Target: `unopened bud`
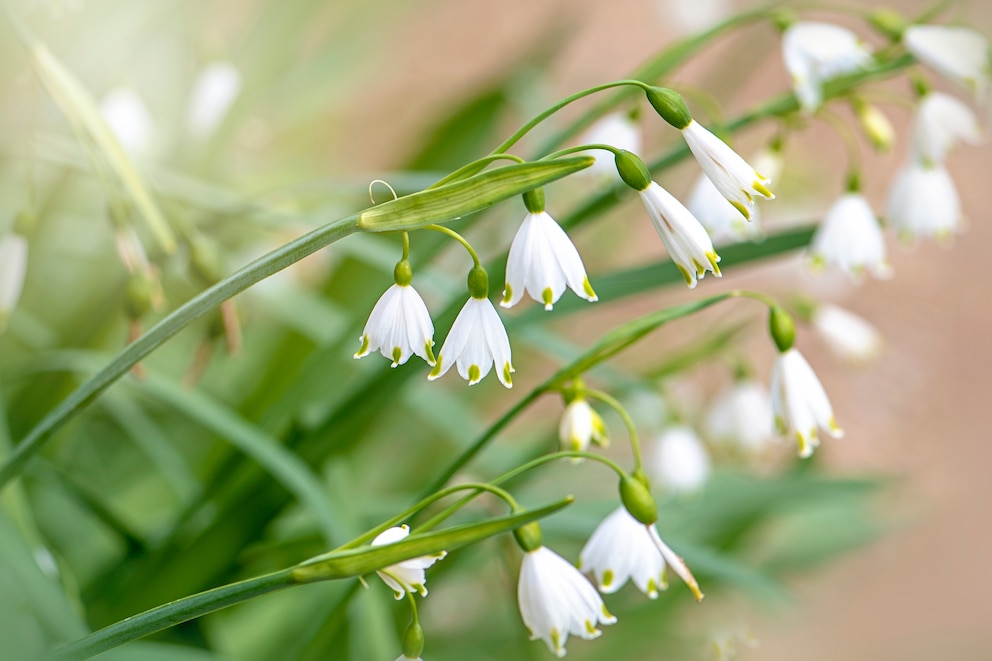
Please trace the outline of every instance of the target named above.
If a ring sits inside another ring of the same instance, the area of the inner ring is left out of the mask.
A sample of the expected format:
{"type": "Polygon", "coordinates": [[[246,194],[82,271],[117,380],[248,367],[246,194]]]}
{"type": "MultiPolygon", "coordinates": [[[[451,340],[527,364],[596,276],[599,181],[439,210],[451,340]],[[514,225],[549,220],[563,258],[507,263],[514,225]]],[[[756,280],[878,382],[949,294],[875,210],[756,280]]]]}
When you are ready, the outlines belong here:
{"type": "Polygon", "coordinates": [[[651,525],[657,521],[657,506],[647,486],[647,482],[643,475],[625,475],[620,481],[619,489],[622,502],[625,508],[635,520],[646,525],[651,525]]]}
{"type": "Polygon", "coordinates": [[[877,151],[884,152],[890,150],[895,142],[896,132],[888,118],[877,106],[858,100],[855,104],[855,110],[863,131],[877,151]]]}

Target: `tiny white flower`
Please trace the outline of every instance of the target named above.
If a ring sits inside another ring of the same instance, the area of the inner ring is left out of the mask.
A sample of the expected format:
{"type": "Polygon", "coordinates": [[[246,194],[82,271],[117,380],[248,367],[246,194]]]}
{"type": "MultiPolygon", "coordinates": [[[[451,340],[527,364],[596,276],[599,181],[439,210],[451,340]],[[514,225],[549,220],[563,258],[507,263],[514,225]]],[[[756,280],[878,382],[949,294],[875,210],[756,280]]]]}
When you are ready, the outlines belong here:
{"type": "Polygon", "coordinates": [[[361,347],[354,357],[360,358],[377,349],[382,355],[392,361],[392,368],[403,364],[415,353],[433,366],[435,363],[432,351],[434,329],[427,307],[417,291],[410,285],[394,284],[382,295],[373,308],[360,339],[361,347]]]}
{"type": "Polygon", "coordinates": [[[785,66],[790,76],[794,91],[804,112],[812,113],[822,105],[822,87],[825,82],[841,75],[854,72],[867,66],[872,60],[871,54],[854,33],[847,29],[833,24],[809,21],[795,23],[786,29],[783,35],[782,50],[785,66]]]}
{"type": "Polygon", "coordinates": [[[941,164],[925,164],[912,159],[897,174],[890,189],[887,205],[887,220],[903,238],[934,237],[940,240],[946,240],[958,229],[962,218],[961,204],[956,188],[948,172],[941,164]]]}
{"type": "Polygon", "coordinates": [[[753,380],[741,380],[729,385],[717,395],[709,409],[706,428],[712,440],[725,445],[738,446],[747,451],[757,452],[765,448],[774,437],[773,416],[770,397],[767,388],[753,380]]]}
{"type": "Polygon", "coordinates": [[[240,92],[242,84],[241,74],[235,66],[226,62],[214,62],[201,69],[194,81],[187,108],[187,126],[194,136],[204,138],[210,135],[221,123],[240,92]]]}
{"type": "Polygon", "coordinates": [[[710,471],[710,461],[708,453],[695,431],[687,426],[675,426],[665,430],[654,443],[648,463],[650,474],[666,489],[676,494],[691,493],[699,490],[707,481],[710,471]]]}
{"type": "Polygon", "coordinates": [[[716,245],[754,239],[762,235],[759,211],[757,207],[751,210],[750,222],[724,197],[705,174],[701,174],[697,179],[688,199],[687,208],[704,226],[716,245]]]}
{"type": "Polygon", "coordinates": [[[875,327],[863,318],[837,306],[829,304],[821,304],[814,311],[811,321],[814,328],[835,354],[846,361],[856,364],[862,364],[876,357],[882,349],[883,342],[881,334],[875,327]]]}
{"type": "Polygon", "coordinates": [[[713,272],[716,277],[722,277],[717,263],[721,260],[713,248],[711,239],[699,221],[674,197],[656,183],[652,181],[647,188],[638,192],[657,231],[672,259],[684,277],[690,289],[696,286],[697,278],[702,278],[707,270],[713,272]]]}
{"type": "Polygon", "coordinates": [[[913,25],[905,30],[902,39],[904,45],[916,58],[950,80],[966,88],[978,99],[983,100],[987,98],[992,72],[989,43],[986,37],[978,31],[969,28],[934,25],[913,25]]]}
{"type": "Polygon", "coordinates": [[[942,163],[949,151],[954,148],[958,140],[977,145],[983,140],[982,131],[977,119],[968,106],[954,97],[938,92],[930,92],[921,101],[917,110],[913,131],[913,144],[914,156],[924,163],[942,163]]]}
{"type": "Polygon", "coordinates": [[[775,198],[767,186],[771,181],[768,177],[760,174],[739,155],[725,143],[708,130],[693,120],[681,131],[690,150],[704,172],[719,191],[746,219],[750,219],[754,206],[754,196],[760,196],[770,200],[775,198]]]}
{"type": "MultiPolygon", "coordinates": [[[[627,112],[614,112],[604,116],[592,125],[583,135],[581,139],[581,144],[604,144],[635,153],[640,153],[642,144],[642,132],[636,121],[627,112]]],[[[593,165],[581,172],[603,178],[617,178],[617,172],[614,159],[610,153],[597,152],[593,165]]]]}
{"type": "Polygon", "coordinates": [[[646,526],[633,518],[623,506],[615,510],[600,523],[580,553],[580,570],[593,574],[601,592],[610,594],[617,591],[630,580],[651,599],[657,598],[660,590],[667,589],[664,560],[656,547],[646,526]]]}
{"type": "Polygon", "coordinates": [[[771,385],[772,408],[776,424],[780,432],[797,439],[799,456],[804,458],[811,456],[815,447],[819,445],[818,428],[834,438],[842,438],[843,432],[836,422],[830,402],[818,378],[806,360],[797,349],[791,348],[778,356],[773,370],[771,385]]]}
{"type": "MultiPolygon", "coordinates": [[[[394,595],[397,600],[402,599],[407,592],[417,592],[422,596],[427,596],[425,570],[446,556],[446,552],[442,551],[437,554],[422,556],[406,560],[377,571],[378,576],[394,591],[394,595]]],[[[409,535],[409,528],[406,524],[401,526],[389,528],[381,533],[372,540],[371,546],[379,546],[398,542],[405,538],[409,535]]]]}
{"type": "Polygon", "coordinates": [[[504,326],[489,298],[479,299],[470,297],[455,320],[437,356],[437,362],[428,376],[428,380],[434,380],[444,375],[456,362],[459,374],[472,385],[484,378],[495,364],[498,379],[507,389],[512,387],[511,373],[515,371],[512,366],[510,345],[504,326]]]}
{"type": "Polygon", "coordinates": [[[106,123],[126,151],[135,155],[147,154],[152,145],[154,134],[154,123],[147,105],[137,92],[128,88],[115,88],[106,94],[100,101],[100,111],[106,123]]]}
{"type": "Polygon", "coordinates": [[[607,625],[615,623],[617,619],[607,611],[602,599],[592,584],[572,565],[550,549],[542,546],[525,553],[520,572],[518,587],[518,603],[522,619],[529,632],[532,640],[539,638],[544,640],[550,650],[559,658],[565,655],[565,645],[569,635],[576,635],[586,639],[593,639],[602,634],[596,627],[597,623],[607,625]]]}
{"type": "Polygon", "coordinates": [[[583,397],[578,397],[567,405],[560,420],[559,433],[562,449],[576,451],[585,451],[589,446],[591,442],[600,445],[608,445],[608,439],[605,424],[602,418],[583,397]]]}
{"type": "Polygon", "coordinates": [[[527,214],[511,245],[508,257],[504,295],[500,305],[508,308],[520,301],[526,289],[533,299],[544,304],[546,310],[550,311],[568,286],[579,296],[589,301],[599,300],[590,284],[582,261],[577,250],[565,232],[550,215],[543,211],[527,214]]]}
{"type": "Polygon", "coordinates": [[[16,232],[10,232],[0,236],[0,333],[5,329],[8,318],[16,307],[21,295],[26,275],[28,259],[28,242],[24,236],[16,232]]]}
{"type": "Polygon", "coordinates": [[[835,264],[851,275],[860,276],[864,271],[868,271],[878,278],[888,278],[891,274],[891,268],[886,261],[886,249],[883,231],[867,200],[859,192],[848,192],[833,204],[818,227],[810,249],[810,260],[813,267],[835,264]]]}

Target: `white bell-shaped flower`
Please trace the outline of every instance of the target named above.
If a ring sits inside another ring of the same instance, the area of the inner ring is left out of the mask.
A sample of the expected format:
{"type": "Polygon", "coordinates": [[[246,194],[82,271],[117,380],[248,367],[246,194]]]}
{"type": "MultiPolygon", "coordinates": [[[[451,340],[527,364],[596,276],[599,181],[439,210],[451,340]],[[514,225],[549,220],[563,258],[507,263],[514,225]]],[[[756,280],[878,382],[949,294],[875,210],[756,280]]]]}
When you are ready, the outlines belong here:
{"type": "Polygon", "coordinates": [[[511,362],[511,351],[508,336],[497,312],[489,299],[470,297],[456,318],[438,354],[436,363],[428,376],[428,380],[434,380],[444,375],[456,363],[459,374],[473,386],[484,378],[495,364],[498,379],[507,389],[512,387],[511,374],[515,371],[511,362]]]}
{"type": "Polygon", "coordinates": [[[890,189],[887,204],[887,220],[905,240],[920,237],[933,237],[939,240],[947,240],[957,231],[962,219],[962,210],[957,190],[948,172],[942,165],[936,163],[924,164],[912,158],[897,174],[890,189]]]}
{"type": "Polygon", "coordinates": [[[769,393],[765,386],[753,380],[745,379],[731,384],[718,394],[710,406],[706,420],[706,430],[713,441],[727,446],[738,447],[747,452],[760,452],[774,439],[773,415],[769,393]]]}
{"type": "Polygon", "coordinates": [[[666,429],[655,441],[648,459],[647,468],[651,475],[659,484],[672,493],[679,494],[693,493],[702,488],[710,475],[710,459],[705,447],[694,430],[687,426],[681,425],[666,429]]]}
{"type": "Polygon", "coordinates": [[[608,625],[616,622],[616,618],[607,611],[602,599],[593,585],[573,566],[556,553],[542,545],[535,549],[525,553],[520,572],[518,587],[518,603],[523,622],[529,631],[532,640],[541,638],[558,658],[565,656],[565,645],[570,634],[587,639],[593,639],[602,634],[596,624],[608,625]]]}
{"type": "Polygon", "coordinates": [[[879,331],[870,323],[861,317],[835,305],[825,303],[820,305],[814,310],[811,320],[813,327],[834,353],[844,360],[854,364],[863,364],[877,357],[883,347],[883,340],[879,331]]]}
{"type": "Polygon", "coordinates": [[[434,329],[427,307],[417,291],[410,285],[393,284],[378,300],[369,317],[360,340],[361,347],[354,357],[360,358],[373,351],[379,350],[382,355],[392,361],[392,368],[405,363],[411,355],[416,354],[433,366],[435,362],[432,350],[434,329]]]}
{"type": "Polygon", "coordinates": [[[16,307],[21,295],[26,275],[28,259],[28,242],[24,236],[16,232],[11,232],[0,236],[0,333],[6,328],[7,321],[10,315],[16,307]]]}
{"type": "Polygon", "coordinates": [[[527,214],[510,247],[506,271],[506,282],[501,307],[511,307],[521,300],[525,291],[535,300],[544,304],[545,310],[551,310],[567,287],[572,289],[577,295],[589,301],[599,300],[590,284],[580,255],[566,233],[550,215],[542,211],[527,214]]]}
{"type": "Polygon", "coordinates": [[[847,29],[833,24],[810,21],[801,21],[793,24],[786,29],[783,35],[782,46],[783,59],[795,93],[804,112],[811,113],[818,109],[823,102],[822,87],[825,82],[841,75],[854,72],[867,66],[872,60],[871,54],[854,33],[847,29]]]}
{"type": "Polygon", "coordinates": [[[212,63],[203,68],[195,78],[188,103],[186,120],[190,133],[199,138],[205,138],[215,131],[226,116],[242,88],[242,77],[240,72],[233,64],[221,61],[212,63]]]}
{"type": "Polygon", "coordinates": [[[819,442],[818,429],[835,438],[843,437],[843,432],[836,422],[830,402],[822,385],[807,361],[797,349],[791,348],[779,354],[773,369],[771,385],[772,409],[776,425],[781,433],[797,439],[799,457],[810,457],[819,442]]]}
{"type": "MultiPolygon", "coordinates": [[[[635,153],[640,153],[642,145],[642,132],[636,121],[627,112],[616,112],[605,115],[594,123],[583,135],[581,139],[581,144],[604,144],[635,153]]],[[[581,172],[597,177],[615,179],[617,175],[615,164],[611,153],[596,151],[594,155],[595,159],[593,165],[581,172]]]]}
{"type": "Polygon", "coordinates": [[[114,88],[100,99],[100,112],[108,126],[115,135],[123,148],[132,155],[145,155],[149,152],[154,140],[154,123],[147,105],[141,96],[132,88],[114,88]]]}
{"type": "Polygon", "coordinates": [[[695,216],[674,197],[656,183],[652,181],[647,188],[639,192],[641,198],[653,223],[669,254],[683,276],[690,289],[695,288],[698,278],[702,278],[707,270],[713,272],[716,277],[722,277],[718,264],[720,258],[715,251],[710,237],[695,216]]]}
{"type": "Polygon", "coordinates": [[[751,211],[750,222],[719,192],[707,175],[701,174],[697,179],[690,193],[686,207],[703,225],[716,245],[756,239],[762,235],[759,209],[755,206],[751,211]]]}
{"type": "Polygon", "coordinates": [[[622,505],[605,518],[595,530],[581,551],[579,567],[582,571],[592,573],[602,593],[615,593],[630,580],[651,599],[657,598],[660,590],[667,589],[664,560],[651,537],[648,527],[634,519],[622,505]]]}
{"type": "Polygon", "coordinates": [[[605,424],[602,418],[592,407],[584,397],[577,397],[566,406],[559,423],[559,436],[562,449],[570,451],[586,451],[591,443],[599,445],[608,445],[608,439],[605,424]]]}
{"type": "MultiPolygon", "coordinates": [[[[436,554],[417,557],[396,564],[377,571],[378,576],[394,591],[394,595],[397,600],[402,599],[407,592],[418,592],[422,597],[428,594],[426,586],[425,570],[446,556],[445,551],[436,554]]],[[[389,528],[381,533],[372,540],[371,546],[379,546],[398,542],[405,538],[409,535],[409,526],[402,526],[389,528]]]]}
{"type": "Polygon", "coordinates": [[[978,145],[983,139],[982,130],[975,115],[966,104],[951,96],[938,92],[929,92],[919,103],[913,128],[913,150],[915,158],[924,163],[942,163],[948,152],[954,148],[959,141],[978,145]]]}
{"type": "Polygon", "coordinates": [[[835,264],[850,274],[858,276],[868,271],[878,278],[888,278],[891,274],[891,268],[886,261],[886,249],[883,231],[867,200],[859,192],[848,192],[835,202],[827,212],[816,232],[810,250],[810,261],[815,268],[835,264]]]}
{"type": "Polygon", "coordinates": [[[992,73],[992,64],[989,41],[983,34],[970,28],[935,25],[912,25],[905,30],[902,37],[903,44],[918,60],[934,69],[945,77],[968,90],[979,100],[987,100],[992,73]]]}
{"type": "Polygon", "coordinates": [[[768,177],[759,173],[723,141],[692,119],[682,130],[682,134],[690,150],[702,169],[717,189],[745,218],[749,219],[754,208],[754,196],[760,196],[770,200],[775,198],[767,186],[771,181],[768,177]]]}

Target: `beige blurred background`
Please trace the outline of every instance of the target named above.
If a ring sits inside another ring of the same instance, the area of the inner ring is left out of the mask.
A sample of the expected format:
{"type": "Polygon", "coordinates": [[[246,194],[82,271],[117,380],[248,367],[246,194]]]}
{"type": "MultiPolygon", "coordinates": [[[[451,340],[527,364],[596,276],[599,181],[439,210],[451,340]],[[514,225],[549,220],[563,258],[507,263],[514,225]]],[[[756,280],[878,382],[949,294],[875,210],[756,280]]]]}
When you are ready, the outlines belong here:
{"type": "MultiPolygon", "coordinates": [[[[884,332],[889,346],[880,361],[855,371],[828,356],[823,346],[806,335],[799,343],[824,380],[847,436],[820,449],[821,458],[837,472],[896,476],[881,517],[892,527],[880,541],[828,564],[816,573],[791,579],[798,606],[744,615],[760,646],[739,651],[740,660],[992,659],[987,595],[992,592],[992,534],[987,507],[992,500],[992,445],[988,438],[989,376],[992,363],[988,252],[992,234],[987,195],[992,171],[992,148],[961,148],[948,165],[960,191],[970,226],[949,248],[924,243],[909,251],[890,241],[895,278],[854,287],[843,277],[806,278],[795,259],[742,272],[729,270],[721,283],[705,280],[695,294],[733,285],[773,290],[803,278],[818,293],[869,318],[884,332]]],[[[561,28],[565,47],[540,78],[550,100],[584,87],[625,76],[655,51],[679,35],[712,22],[729,3],[719,0],[614,0],[610,1],[439,0],[411,5],[401,28],[379,35],[381,58],[358,73],[363,102],[336,119],[328,151],[337,161],[367,172],[385,168],[427,128],[423,122],[460,92],[469,93],[554,28],[561,28]]],[[[767,27],[755,27],[712,48],[675,78],[702,87],[735,83],[744,69],[756,74],[728,101],[731,114],[786,86],[775,33],[767,27]]],[[[844,158],[835,137],[821,124],[789,146],[791,191],[798,192],[804,182],[815,184],[814,200],[797,207],[783,194],[768,217],[813,218],[840,189],[844,158]]],[[[891,155],[866,159],[866,193],[877,210],[883,209],[887,184],[906,147],[900,143],[891,155]]],[[[992,2],[974,2],[948,10],[945,18],[992,31],[992,2]]],[[[880,42],[857,18],[817,13],[802,14],[844,22],[875,43],[880,42]]],[[[680,170],[669,184],[674,193],[685,196],[692,173],[680,170]]],[[[906,109],[886,108],[902,135],[908,118],[906,109]]],[[[756,146],[766,130],[743,136],[742,145],[756,146]]],[[[918,2],[890,3],[911,14],[925,5],[918,2]]]]}

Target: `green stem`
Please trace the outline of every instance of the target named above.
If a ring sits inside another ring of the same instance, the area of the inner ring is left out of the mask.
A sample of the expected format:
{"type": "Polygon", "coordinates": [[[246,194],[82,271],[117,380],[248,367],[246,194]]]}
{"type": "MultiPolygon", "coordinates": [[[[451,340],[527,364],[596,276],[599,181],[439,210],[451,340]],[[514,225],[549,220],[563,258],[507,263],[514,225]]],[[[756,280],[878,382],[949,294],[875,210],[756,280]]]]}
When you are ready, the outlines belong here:
{"type": "Polygon", "coordinates": [[[481,267],[481,262],[476,252],[468,241],[457,232],[443,225],[432,224],[423,227],[423,229],[431,230],[443,233],[459,242],[469,253],[476,267],[481,267]]]}
{"type": "Polygon", "coordinates": [[[147,355],[188,325],[238,293],[324,247],[357,231],[358,213],[331,222],[300,237],[261,257],[198,295],[174,311],[122,351],[107,365],[79,387],[44,417],[16,447],[0,468],[0,490],[19,474],[29,459],[42,448],[48,439],[74,415],[85,407],[147,355]]]}
{"type": "Polygon", "coordinates": [[[750,290],[737,289],[728,292],[728,296],[736,298],[745,298],[761,302],[770,308],[779,306],[779,302],[764,293],[750,290]]]}
{"type": "Polygon", "coordinates": [[[512,154],[498,153],[493,153],[463,166],[429,186],[427,190],[437,188],[446,184],[477,173],[487,165],[500,160],[510,160],[521,164],[526,162],[525,160],[512,154]]]}
{"type": "Polygon", "coordinates": [[[571,147],[562,149],[551,153],[541,158],[540,160],[549,160],[570,154],[583,152],[591,150],[602,150],[611,152],[616,156],[621,150],[613,146],[596,142],[595,144],[590,144],[571,147]]]}
{"type": "Polygon", "coordinates": [[[606,404],[614,410],[621,418],[627,429],[634,459],[635,471],[639,471],[642,467],[642,458],[638,435],[636,427],[631,417],[625,408],[617,399],[606,393],[601,391],[583,388],[578,392],[587,396],[598,400],[606,404]]]}
{"type": "Polygon", "coordinates": [[[407,261],[409,257],[410,245],[409,232],[403,230],[402,235],[402,260],[407,261]]]}

